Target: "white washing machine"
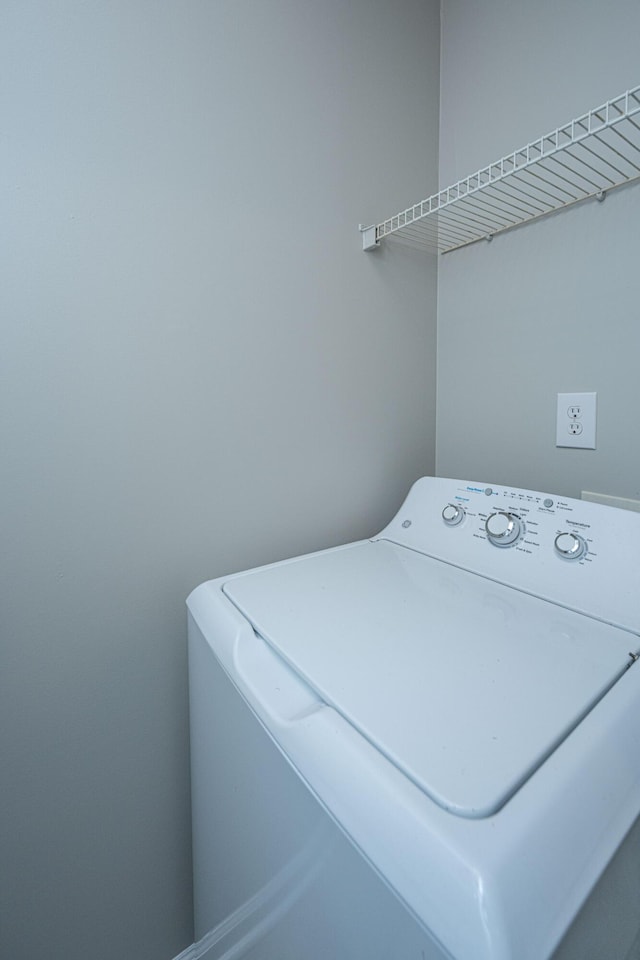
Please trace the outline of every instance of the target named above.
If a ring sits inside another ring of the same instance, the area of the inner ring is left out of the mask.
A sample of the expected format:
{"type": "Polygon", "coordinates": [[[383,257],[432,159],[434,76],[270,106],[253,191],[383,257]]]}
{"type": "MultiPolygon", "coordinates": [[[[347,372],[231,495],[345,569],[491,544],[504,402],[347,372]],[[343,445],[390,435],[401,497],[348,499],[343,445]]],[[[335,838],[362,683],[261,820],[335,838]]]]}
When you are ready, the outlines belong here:
{"type": "Polygon", "coordinates": [[[211,960],[549,960],[636,960],[640,955],[640,621],[640,515],[544,493],[455,480],[424,477],[414,485],[396,518],[375,538],[204,583],[189,596],[189,627],[195,906],[199,956],[211,960]]]}

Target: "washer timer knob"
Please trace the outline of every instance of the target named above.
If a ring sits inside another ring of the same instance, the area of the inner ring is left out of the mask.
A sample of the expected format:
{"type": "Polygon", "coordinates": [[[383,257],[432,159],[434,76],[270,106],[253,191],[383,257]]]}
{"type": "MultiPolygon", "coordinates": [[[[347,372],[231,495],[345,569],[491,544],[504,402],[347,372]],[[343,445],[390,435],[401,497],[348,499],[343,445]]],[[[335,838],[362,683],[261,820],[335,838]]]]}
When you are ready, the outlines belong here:
{"type": "Polygon", "coordinates": [[[564,559],[571,560],[578,560],[582,558],[586,555],[588,549],[586,541],[579,535],[574,532],[562,532],[556,536],[554,543],[556,553],[564,559]]]}
{"type": "Polygon", "coordinates": [[[520,535],[523,529],[522,521],[514,514],[500,511],[492,514],[487,518],[485,525],[486,534],[490,542],[495,545],[501,547],[510,546],[516,542],[520,535]]]}
{"type": "Polygon", "coordinates": [[[448,503],[442,511],[442,520],[449,526],[456,526],[464,519],[465,513],[464,508],[456,504],[448,503]]]}

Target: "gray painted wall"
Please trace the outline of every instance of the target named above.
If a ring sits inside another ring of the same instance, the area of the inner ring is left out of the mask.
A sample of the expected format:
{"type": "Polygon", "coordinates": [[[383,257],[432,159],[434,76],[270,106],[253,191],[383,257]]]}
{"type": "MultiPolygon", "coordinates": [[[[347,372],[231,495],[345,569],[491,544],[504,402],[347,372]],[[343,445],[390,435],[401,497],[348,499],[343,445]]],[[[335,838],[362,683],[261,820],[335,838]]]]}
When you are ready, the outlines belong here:
{"type": "MultiPolygon", "coordinates": [[[[640,497],[640,447],[636,422],[640,399],[640,380],[637,369],[640,352],[638,236],[640,185],[612,192],[602,204],[593,201],[482,243],[439,258],[438,328],[437,474],[507,483],[578,496],[583,488],[621,496],[640,497]],[[596,452],[555,448],[556,394],[576,390],[598,392],[598,431],[596,452]]],[[[440,184],[446,186],[640,82],[637,39],[640,34],[640,6],[636,0],[612,0],[607,6],[575,0],[542,0],[536,2],[444,0],[442,22],[440,184]]]]}
{"type": "Polygon", "coordinates": [[[0,84],[4,145],[0,159],[2,371],[2,652],[3,826],[0,955],[15,958],[168,960],[192,941],[184,598],[199,581],[234,570],[374,533],[387,521],[416,477],[434,470],[435,328],[435,261],[398,247],[363,255],[356,224],[377,220],[437,188],[439,4],[422,0],[269,0],[134,0],[5,0],[0,11],[0,84]]]}

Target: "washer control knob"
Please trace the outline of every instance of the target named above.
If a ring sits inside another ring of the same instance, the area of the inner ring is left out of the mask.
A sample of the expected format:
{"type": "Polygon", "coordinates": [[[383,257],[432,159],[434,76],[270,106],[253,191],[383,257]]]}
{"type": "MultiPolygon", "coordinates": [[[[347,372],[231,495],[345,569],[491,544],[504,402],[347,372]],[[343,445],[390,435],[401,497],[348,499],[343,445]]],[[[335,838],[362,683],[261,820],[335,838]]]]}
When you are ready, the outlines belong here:
{"type": "Polygon", "coordinates": [[[461,523],[465,516],[465,512],[463,507],[453,503],[448,503],[442,511],[442,518],[447,526],[455,526],[461,523]]]}
{"type": "Polygon", "coordinates": [[[519,537],[523,529],[522,521],[514,514],[500,511],[491,514],[486,521],[485,528],[488,539],[493,544],[500,547],[504,547],[513,545],[519,537]]]}
{"type": "Polygon", "coordinates": [[[556,536],[554,543],[556,553],[564,559],[571,560],[578,560],[584,557],[588,550],[587,543],[581,536],[574,532],[562,532],[556,536]]]}

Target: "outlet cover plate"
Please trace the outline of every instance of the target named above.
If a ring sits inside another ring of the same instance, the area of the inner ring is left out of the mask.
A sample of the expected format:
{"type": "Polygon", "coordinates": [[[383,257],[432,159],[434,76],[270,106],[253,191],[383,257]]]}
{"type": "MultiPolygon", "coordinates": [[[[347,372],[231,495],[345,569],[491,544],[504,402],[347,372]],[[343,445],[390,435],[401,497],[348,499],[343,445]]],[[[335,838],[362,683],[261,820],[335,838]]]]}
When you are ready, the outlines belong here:
{"type": "Polygon", "coordinates": [[[557,400],[556,446],[589,449],[596,449],[596,406],[597,394],[593,392],[579,393],[558,393],[557,400]]]}

